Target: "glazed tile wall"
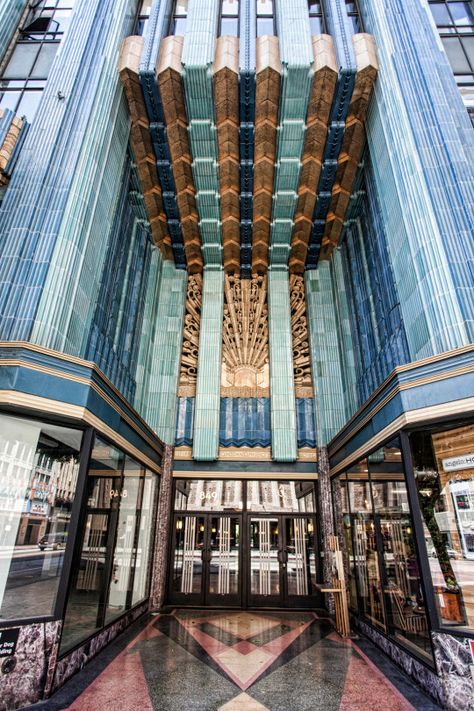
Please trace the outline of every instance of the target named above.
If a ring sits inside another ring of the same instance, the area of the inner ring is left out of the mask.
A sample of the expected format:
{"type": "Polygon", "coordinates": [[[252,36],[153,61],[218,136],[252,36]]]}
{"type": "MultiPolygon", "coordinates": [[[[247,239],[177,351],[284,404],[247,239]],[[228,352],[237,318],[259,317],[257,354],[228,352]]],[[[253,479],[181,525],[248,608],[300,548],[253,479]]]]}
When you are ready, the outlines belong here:
{"type": "Polygon", "coordinates": [[[315,395],[314,403],[319,446],[326,445],[346,421],[346,407],[344,395],[336,309],[332,284],[330,262],[322,261],[316,270],[310,270],[305,273],[307,312],[309,329],[313,384],[315,395]]]}
{"type": "Polygon", "coordinates": [[[3,339],[32,339],[41,344],[83,355],[91,323],[105,255],[105,248],[119,194],[128,136],[128,118],[117,77],[117,53],[122,39],[131,29],[133,4],[130,0],[80,3],[73,14],[71,24],[63,44],[52,65],[47,85],[34,121],[28,134],[0,211],[0,247],[4,257],[0,279],[0,329],[3,339]],[[106,239],[96,239],[99,233],[106,239]]]}
{"type": "Polygon", "coordinates": [[[391,0],[386,3],[364,0],[361,7],[366,29],[379,38],[378,52],[380,69],[374,100],[369,111],[367,126],[368,142],[384,224],[389,237],[388,248],[398,290],[411,358],[415,359],[461,346],[472,340],[472,310],[474,306],[472,278],[472,209],[473,203],[472,186],[474,163],[472,158],[473,132],[467,128],[469,120],[463,106],[445,55],[442,51],[427,5],[413,0],[391,0]]]}
{"type": "Polygon", "coordinates": [[[153,357],[153,339],[155,331],[154,326],[156,322],[161,280],[162,258],[159,249],[151,249],[151,254],[146,286],[144,293],[143,317],[136,372],[136,379],[137,383],[134,406],[143,416],[146,407],[149,381],[150,377],[153,357]]]}
{"type": "Polygon", "coordinates": [[[366,157],[361,186],[361,196],[347,224],[342,244],[339,250],[344,280],[351,305],[349,316],[355,360],[357,385],[357,405],[361,405],[395,367],[409,361],[408,345],[401,313],[400,302],[387,249],[387,238],[381,216],[370,160],[366,157]]]}
{"type": "Polygon", "coordinates": [[[95,361],[98,365],[130,402],[134,402],[138,353],[142,341],[149,337],[149,328],[144,334],[142,330],[144,309],[146,301],[151,255],[154,249],[150,243],[149,234],[142,220],[138,220],[131,202],[131,170],[128,166],[122,178],[122,188],[114,221],[107,246],[107,268],[103,274],[86,352],[86,358],[95,361]]]}
{"type": "Polygon", "coordinates": [[[182,340],[182,335],[187,279],[184,270],[177,270],[171,261],[163,261],[160,286],[154,325],[153,342],[150,346],[148,355],[150,371],[142,398],[143,415],[150,426],[165,444],[173,444],[175,435],[178,378],[182,340]]]}
{"type": "Polygon", "coordinates": [[[270,370],[271,414],[272,444],[272,458],[276,461],[295,461],[297,457],[297,450],[295,396],[293,369],[291,321],[288,273],[284,271],[269,271],[267,276],[268,290],[268,313],[270,370]]]}
{"type": "Polygon", "coordinates": [[[224,299],[224,272],[204,269],[203,278],[202,303],[199,343],[198,370],[194,418],[193,451],[193,458],[199,460],[216,460],[218,455],[221,370],[222,335],[224,299]]]}
{"type": "Polygon", "coordinates": [[[356,383],[356,372],[353,343],[351,333],[351,325],[353,317],[353,310],[352,301],[349,303],[349,288],[344,270],[341,249],[337,249],[333,254],[331,265],[331,271],[336,312],[338,337],[340,345],[342,376],[342,382],[344,393],[346,419],[349,419],[356,410],[359,404],[356,383]]]}
{"type": "MultiPolygon", "coordinates": [[[[219,445],[226,447],[267,447],[271,445],[270,398],[220,398],[220,422],[219,445]]],[[[316,446],[316,434],[313,398],[296,398],[297,444],[299,448],[316,446]]],[[[194,397],[179,397],[178,405],[175,446],[192,446],[193,432],[194,397]]]]}

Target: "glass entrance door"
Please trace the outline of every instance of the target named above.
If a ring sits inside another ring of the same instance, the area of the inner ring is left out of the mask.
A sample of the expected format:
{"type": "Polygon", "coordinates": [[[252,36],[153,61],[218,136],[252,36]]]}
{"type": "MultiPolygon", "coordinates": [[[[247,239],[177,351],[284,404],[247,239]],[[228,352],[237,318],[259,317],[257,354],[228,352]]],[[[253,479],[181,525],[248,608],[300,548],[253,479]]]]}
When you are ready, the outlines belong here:
{"type": "Polygon", "coordinates": [[[311,607],[315,606],[316,560],[315,535],[315,523],[312,517],[278,515],[280,516],[253,516],[249,518],[249,605],[287,607],[311,607]]]}
{"type": "Polygon", "coordinates": [[[205,515],[179,514],[174,517],[174,543],[170,581],[170,601],[177,604],[216,605],[240,605],[241,516],[203,514],[205,515]]]}

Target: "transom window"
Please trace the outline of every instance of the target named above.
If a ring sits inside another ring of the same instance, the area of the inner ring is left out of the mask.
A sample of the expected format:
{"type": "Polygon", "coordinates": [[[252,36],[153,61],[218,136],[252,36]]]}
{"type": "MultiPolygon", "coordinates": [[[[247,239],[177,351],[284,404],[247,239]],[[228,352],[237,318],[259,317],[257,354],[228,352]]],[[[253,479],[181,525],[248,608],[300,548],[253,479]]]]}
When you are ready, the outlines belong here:
{"type": "Polygon", "coordinates": [[[238,0],[222,0],[221,5],[220,28],[219,34],[222,36],[239,36],[239,4],[238,0]]]}
{"type": "Polygon", "coordinates": [[[15,45],[4,70],[0,83],[0,109],[10,109],[30,122],[34,117],[46,83],[50,68],[64,34],[69,26],[74,0],[48,0],[44,2],[33,3],[22,27],[15,45]]]}

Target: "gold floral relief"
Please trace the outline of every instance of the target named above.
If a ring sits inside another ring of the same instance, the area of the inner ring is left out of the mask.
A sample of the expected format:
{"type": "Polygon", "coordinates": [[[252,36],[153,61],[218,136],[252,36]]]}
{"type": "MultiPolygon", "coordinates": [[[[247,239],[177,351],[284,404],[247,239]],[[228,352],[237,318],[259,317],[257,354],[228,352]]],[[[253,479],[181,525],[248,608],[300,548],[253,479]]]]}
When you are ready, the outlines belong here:
{"type": "Polygon", "coordinates": [[[189,396],[193,397],[196,393],[196,389],[198,362],[199,340],[202,300],[202,276],[198,274],[189,275],[188,282],[186,300],[186,309],[184,321],[183,338],[178,395],[182,397],[189,396]]]}
{"type": "Polygon", "coordinates": [[[225,274],[225,289],[221,386],[221,395],[225,397],[269,397],[268,313],[266,276],[254,274],[251,279],[243,279],[237,274],[225,274]]]}
{"type": "Polygon", "coordinates": [[[313,397],[313,391],[311,373],[311,366],[309,346],[309,339],[306,312],[304,277],[296,274],[290,274],[290,297],[291,319],[295,391],[296,397],[313,397]]]}

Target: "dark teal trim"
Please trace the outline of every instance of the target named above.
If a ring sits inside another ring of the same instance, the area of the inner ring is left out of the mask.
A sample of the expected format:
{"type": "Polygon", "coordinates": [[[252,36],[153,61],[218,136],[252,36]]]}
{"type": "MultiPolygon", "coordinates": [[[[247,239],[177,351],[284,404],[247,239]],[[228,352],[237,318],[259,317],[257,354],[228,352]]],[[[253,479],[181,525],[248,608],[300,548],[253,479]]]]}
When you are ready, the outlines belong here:
{"type": "Polygon", "coordinates": [[[426,359],[413,364],[406,370],[395,370],[332,440],[328,446],[331,469],[336,466],[364,445],[367,441],[376,436],[403,414],[412,411],[451,403],[468,398],[474,397],[474,345],[468,348],[451,352],[434,360],[426,359]],[[464,368],[467,372],[458,372],[464,368]],[[427,378],[431,379],[427,382],[422,381],[427,378]]]}
{"type": "Polygon", "coordinates": [[[118,392],[99,370],[86,361],[75,362],[51,351],[47,352],[31,349],[22,345],[0,346],[0,390],[10,390],[85,408],[158,465],[161,465],[162,443],[133,408],[118,392]],[[54,371],[48,374],[34,368],[45,367],[54,371]],[[69,378],[78,377],[89,381],[82,383],[69,378]],[[18,364],[2,364],[7,360],[16,360],[18,364]],[[150,439],[155,446],[149,446],[150,439]],[[99,393],[94,386],[100,389],[99,393]]]}

